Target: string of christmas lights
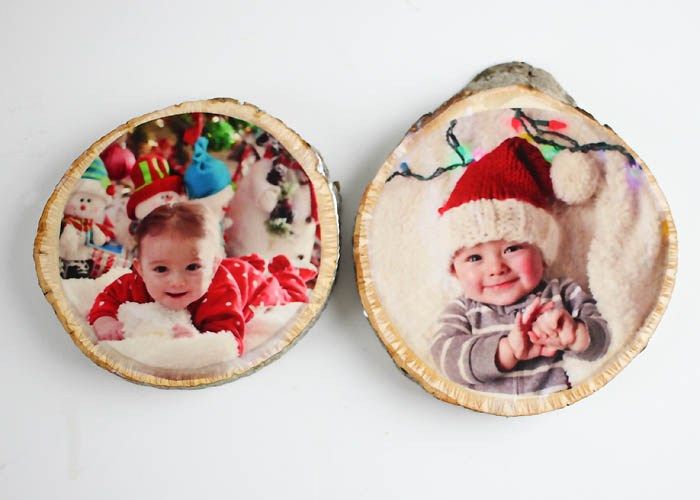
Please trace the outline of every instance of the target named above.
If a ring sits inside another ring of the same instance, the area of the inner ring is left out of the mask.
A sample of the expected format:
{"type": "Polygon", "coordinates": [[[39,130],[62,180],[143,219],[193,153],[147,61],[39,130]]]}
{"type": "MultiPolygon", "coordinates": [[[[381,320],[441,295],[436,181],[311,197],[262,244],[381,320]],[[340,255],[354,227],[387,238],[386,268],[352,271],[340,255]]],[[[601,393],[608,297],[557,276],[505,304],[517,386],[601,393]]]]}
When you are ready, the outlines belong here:
{"type": "Polygon", "coordinates": [[[518,122],[525,131],[537,144],[548,145],[560,150],[567,149],[572,152],[580,152],[585,153],[591,151],[616,151],[624,155],[627,159],[630,166],[641,168],[636,163],[633,156],[622,146],[607,143],[602,141],[593,143],[580,144],[573,138],[557,131],[566,127],[565,123],[554,120],[536,120],[530,117],[519,108],[512,108],[515,114],[512,123],[518,122]],[[546,136],[552,136],[561,139],[570,144],[570,146],[563,145],[553,140],[544,138],[546,136]],[[541,126],[546,126],[551,130],[542,130],[541,126]],[[529,127],[533,128],[535,133],[532,132],[529,127]]]}
{"type": "MultiPolygon", "coordinates": [[[[625,156],[632,168],[641,169],[632,156],[623,146],[607,143],[603,141],[592,143],[581,144],[575,139],[559,131],[567,127],[566,123],[556,120],[540,120],[530,117],[520,108],[512,108],[514,115],[511,121],[512,127],[517,131],[522,129],[527,136],[540,146],[546,159],[551,162],[552,158],[559,152],[563,150],[586,153],[592,151],[615,151],[625,156]]],[[[453,133],[458,120],[452,120],[446,132],[445,139],[448,145],[459,157],[460,161],[446,166],[437,167],[430,175],[423,175],[414,173],[406,162],[401,163],[398,170],[392,173],[385,182],[389,182],[396,177],[408,177],[423,181],[431,180],[451,170],[466,167],[473,162],[474,158],[467,158],[467,150],[459,141],[453,133]]]]}
{"type": "Polygon", "coordinates": [[[410,177],[423,181],[427,181],[435,178],[444,173],[460,167],[464,167],[473,162],[473,159],[467,160],[464,153],[464,149],[452,131],[457,124],[457,120],[452,120],[446,132],[446,142],[460,158],[460,162],[451,164],[447,166],[437,168],[432,174],[425,176],[412,172],[406,162],[401,163],[398,170],[394,172],[387,178],[386,182],[390,181],[397,176],[410,177]]]}

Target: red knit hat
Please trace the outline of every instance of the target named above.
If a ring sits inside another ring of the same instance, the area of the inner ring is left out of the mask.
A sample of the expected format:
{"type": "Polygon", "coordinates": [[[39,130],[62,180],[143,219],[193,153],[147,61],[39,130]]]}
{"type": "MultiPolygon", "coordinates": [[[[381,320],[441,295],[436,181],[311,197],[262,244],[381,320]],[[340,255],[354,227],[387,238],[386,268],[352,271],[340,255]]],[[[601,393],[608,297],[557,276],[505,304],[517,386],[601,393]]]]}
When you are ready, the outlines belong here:
{"type": "Polygon", "coordinates": [[[550,263],[556,258],[559,242],[559,227],[550,211],[555,198],[550,173],[550,166],[537,147],[517,136],[506,140],[479,160],[470,164],[455,186],[447,201],[439,210],[443,220],[448,226],[451,253],[462,247],[469,247],[490,241],[500,240],[529,242],[539,247],[546,263],[550,263]]]}
{"type": "Polygon", "coordinates": [[[170,169],[167,160],[162,156],[156,153],[149,153],[139,158],[137,163],[131,171],[130,176],[134,185],[134,190],[127,203],[127,213],[130,218],[136,220],[135,209],[140,203],[162,192],[173,191],[178,193],[182,193],[182,178],[175,175],[170,175],[170,169]]]}

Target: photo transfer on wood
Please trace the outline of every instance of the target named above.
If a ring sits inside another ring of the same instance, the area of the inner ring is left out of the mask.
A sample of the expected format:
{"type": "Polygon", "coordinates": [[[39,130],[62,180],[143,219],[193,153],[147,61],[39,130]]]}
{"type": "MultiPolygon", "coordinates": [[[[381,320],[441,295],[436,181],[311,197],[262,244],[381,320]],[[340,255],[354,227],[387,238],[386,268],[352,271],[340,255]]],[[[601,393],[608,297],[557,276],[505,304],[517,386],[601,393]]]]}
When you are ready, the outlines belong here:
{"type": "Polygon", "coordinates": [[[34,255],[41,288],[75,343],[97,364],[132,381],[163,387],[194,387],[230,381],[267,363],[295,342],[316,320],[329,296],[339,257],[337,192],[318,153],[284,124],[251,105],[227,98],[184,103],[131,120],[100,139],[73,163],[48,201],[40,221],[34,255]]]}
{"type": "Polygon", "coordinates": [[[548,73],[523,63],[509,63],[489,68],[433,113],[423,116],[408,132],[380,169],[361,201],[354,234],[354,252],[359,292],[370,322],[398,366],[439,399],[480,411],[503,415],[529,415],[560,408],[585,397],[606,383],[645,347],[668,302],[675,278],[677,247],[675,229],[667,203],[648,168],[612,130],[578,108],[548,73]]]}

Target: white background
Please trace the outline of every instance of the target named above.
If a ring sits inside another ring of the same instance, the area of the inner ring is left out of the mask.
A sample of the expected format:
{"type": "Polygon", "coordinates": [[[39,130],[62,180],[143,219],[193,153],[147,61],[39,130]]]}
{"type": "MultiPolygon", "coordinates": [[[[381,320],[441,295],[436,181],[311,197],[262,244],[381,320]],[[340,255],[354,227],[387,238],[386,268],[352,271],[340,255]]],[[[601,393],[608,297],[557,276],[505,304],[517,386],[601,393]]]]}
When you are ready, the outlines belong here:
{"type": "Polygon", "coordinates": [[[700,281],[697,193],[699,183],[698,134],[700,130],[697,7],[597,3],[525,2],[438,3],[419,0],[379,2],[249,2],[191,2],[20,2],[0,8],[0,138],[2,307],[5,323],[0,334],[0,499],[167,498],[495,498],[655,498],[670,493],[684,498],[697,494],[699,431],[700,339],[697,316],[700,281]],[[613,127],[651,167],[670,203],[679,233],[680,265],[674,297],[648,349],[605,388],[569,408],[535,417],[509,419],[479,414],[437,401],[398,372],[363,316],[354,281],[351,242],[354,217],[362,190],[414,120],[447,99],[484,67],[519,59],[550,71],[582,107],[613,127]],[[326,312],[307,336],[279,360],[251,376],[221,387],[192,391],[166,391],[131,384],[95,366],[70,342],[38,288],[31,255],[36,225],[46,199],[72,160],[96,139],[132,117],[182,101],[226,95],[249,101],[283,120],[322,152],[343,193],[343,256],[337,284],[326,312]]]}

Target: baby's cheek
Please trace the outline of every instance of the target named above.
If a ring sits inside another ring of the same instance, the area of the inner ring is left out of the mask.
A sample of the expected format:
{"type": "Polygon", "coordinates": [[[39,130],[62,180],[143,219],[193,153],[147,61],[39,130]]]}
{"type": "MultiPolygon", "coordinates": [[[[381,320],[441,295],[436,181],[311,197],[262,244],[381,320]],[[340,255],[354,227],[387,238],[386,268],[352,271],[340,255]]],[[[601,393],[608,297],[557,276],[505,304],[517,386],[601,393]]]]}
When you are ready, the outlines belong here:
{"type": "Polygon", "coordinates": [[[150,295],[155,298],[158,298],[163,295],[165,288],[165,283],[166,281],[163,275],[152,272],[146,272],[142,277],[147,290],[150,295]]]}
{"type": "Polygon", "coordinates": [[[156,297],[159,295],[160,287],[156,286],[153,280],[146,277],[144,277],[144,283],[148,292],[151,296],[156,297]]]}
{"type": "Polygon", "coordinates": [[[476,294],[480,293],[483,289],[483,285],[482,281],[479,276],[469,272],[461,272],[458,277],[461,285],[465,293],[470,296],[476,294]]]}
{"type": "Polygon", "coordinates": [[[537,283],[541,280],[543,272],[543,267],[542,263],[535,259],[525,258],[521,265],[521,272],[523,276],[528,281],[532,283],[537,283]]]}

